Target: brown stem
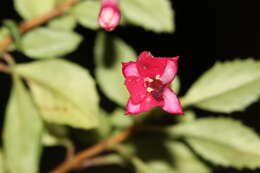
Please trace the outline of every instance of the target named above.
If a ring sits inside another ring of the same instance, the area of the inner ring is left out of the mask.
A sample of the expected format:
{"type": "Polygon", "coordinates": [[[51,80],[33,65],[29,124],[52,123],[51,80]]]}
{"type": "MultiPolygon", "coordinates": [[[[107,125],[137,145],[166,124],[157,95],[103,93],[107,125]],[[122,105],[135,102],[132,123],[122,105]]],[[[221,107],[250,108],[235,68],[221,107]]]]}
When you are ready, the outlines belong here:
{"type": "MultiPolygon", "coordinates": [[[[46,14],[42,16],[40,16],[28,21],[26,21],[20,24],[19,29],[20,32],[23,33],[24,33],[35,27],[45,23],[49,20],[62,14],[70,7],[79,2],[81,0],[67,0],[67,1],[59,5],[55,8],[46,14]]],[[[6,36],[2,42],[0,42],[0,52],[6,49],[10,43],[11,44],[13,41],[13,40],[11,36],[6,36]]]]}
{"type": "Polygon", "coordinates": [[[7,73],[11,70],[9,68],[6,64],[0,63],[0,71],[3,72],[7,73]]]}
{"type": "Polygon", "coordinates": [[[16,63],[14,59],[11,55],[12,54],[10,54],[6,52],[2,53],[1,57],[2,55],[2,57],[6,62],[9,66],[12,66],[16,64],[14,63],[16,63]]]}
{"type": "Polygon", "coordinates": [[[71,159],[64,162],[51,172],[52,173],[64,173],[68,171],[79,164],[83,161],[104,151],[110,147],[112,145],[120,143],[126,139],[133,131],[135,128],[136,127],[132,127],[122,131],[116,135],[95,145],[80,152],[73,157],[71,159]]]}

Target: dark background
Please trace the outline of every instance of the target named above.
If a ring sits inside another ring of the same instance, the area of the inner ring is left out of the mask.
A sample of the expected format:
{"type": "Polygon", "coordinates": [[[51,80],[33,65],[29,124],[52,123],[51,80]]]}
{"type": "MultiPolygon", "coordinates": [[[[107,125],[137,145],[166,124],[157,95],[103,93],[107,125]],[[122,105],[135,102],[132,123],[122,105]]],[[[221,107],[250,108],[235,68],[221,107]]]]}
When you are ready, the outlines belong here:
{"type": "MultiPolygon", "coordinates": [[[[173,34],[157,34],[143,30],[142,28],[136,27],[118,28],[112,34],[120,37],[137,50],[138,53],[144,50],[149,50],[156,56],[173,56],[180,55],[180,65],[178,73],[180,77],[182,86],[180,95],[184,94],[192,83],[204,72],[210,68],[217,61],[232,60],[236,58],[242,58],[253,57],[256,59],[260,59],[260,3],[256,0],[172,0],[172,6],[175,11],[176,32],[173,34]]],[[[81,27],[77,27],[77,31],[85,36],[85,39],[77,51],[67,56],[69,60],[76,62],[92,70],[93,70],[92,50],[96,33],[81,27]]],[[[237,112],[227,116],[242,120],[245,124],[253,128],[260,134],[260,120],[259,118],[260,106],[259,102],[247,108],[246,112],[237,112]]],[[[54,147],[45,150],[42,161],[42,172],[46,172],[62,161],[64,154],[64,149],[54,147]]],[[[10,91],[11,83],[10,78],[6,75],[0,73],[0,119],[2,124],[4,116],[4,111],[10,91]]],[[[22,20],[15,12],[11,0],[0,0],[0,20],[11,18],[18,22],[22,20]]],[[[126,173],[131,171],[113,166],[99,168],[90,168],[88,172],[122,172],[126,173]]],[[[237,173],[235,169],[213,166],[215,173],[237,173]]],[[[13,54],[18,62],[29,61],[24,56],[18,53],[13,54]]],[[[206,116],[210,113],[196,110],[199,116],[206,116]]],[[[249,173],[253,171],[248,170],[242,170],[241,173],[249,173]]],[[[156,8],[154,13],[161,13],[156,8]]],[[[104,103],[107,106],[113,103],[104,103]]],[[[213,112],[209,115],[215,115],[213,112]]],[[[260,172],[259,170],[254,172],[260,172]]]]}

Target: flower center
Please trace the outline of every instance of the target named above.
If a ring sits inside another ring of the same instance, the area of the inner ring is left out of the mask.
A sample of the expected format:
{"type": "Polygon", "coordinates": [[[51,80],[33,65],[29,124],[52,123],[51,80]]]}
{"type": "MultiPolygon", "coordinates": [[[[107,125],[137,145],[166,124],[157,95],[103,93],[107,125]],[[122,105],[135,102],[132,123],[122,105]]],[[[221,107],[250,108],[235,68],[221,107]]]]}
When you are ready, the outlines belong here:
{"type": "Polygon", "coordinates": [[[147,88],[147,92],[151,93],[151,94],[155,100],[160,101],[164,100],[163,96],[163,92],[165,85],[162,83],[160,79],[160,75],[155,75],[157,76],[153,79],[149,78],[145,78],[145,84],[147,88]]]}

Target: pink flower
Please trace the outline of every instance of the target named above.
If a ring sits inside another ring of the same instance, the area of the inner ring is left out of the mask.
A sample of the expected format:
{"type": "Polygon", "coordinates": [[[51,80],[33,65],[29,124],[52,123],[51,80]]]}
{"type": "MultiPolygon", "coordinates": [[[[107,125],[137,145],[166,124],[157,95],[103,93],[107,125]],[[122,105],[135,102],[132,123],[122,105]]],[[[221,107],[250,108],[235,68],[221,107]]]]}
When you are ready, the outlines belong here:
{"type": "Polygon", "coordinates": [[[101,7],[98,19],[100,26],[107,31],[112,31],[119,25],[121,16],[120,11],[118,7],[118,0],[102,0],[101,5],[101,7]]]}
{"type": "Polygon", "coordinates": [[[143,51],[139,56],[137,62],[132,62],[122,63],[122,68],[123,74],[126,79],[125,84],[131,96],[128,101],[126,114],[135,114],[147,111],[156,106],[160,106],[164,110],[169,113],[182,114],[182,108],[180,103],[176,95],[169,86],[175,77],[178,68],[178,64],[177,62],[179,57],[170,57],[172,58],[161,57],[155,58],[149,51],[143,51]]]}

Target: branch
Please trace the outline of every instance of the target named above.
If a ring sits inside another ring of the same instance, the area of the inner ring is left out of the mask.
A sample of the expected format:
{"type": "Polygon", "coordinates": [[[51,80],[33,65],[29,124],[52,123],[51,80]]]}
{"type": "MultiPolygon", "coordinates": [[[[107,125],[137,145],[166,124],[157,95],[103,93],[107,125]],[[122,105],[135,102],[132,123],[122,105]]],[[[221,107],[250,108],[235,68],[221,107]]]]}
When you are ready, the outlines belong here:
{"type": "Polygon", "coordinates": [[[73,157],[68,160],[64,162],[51,172],[52,173],[64,173],[68,171],[79,164],[83,161],[102,152],[111,147],[111,145],[117,144],[120,143],[126,139],[127,139],[130,134],[134,131],[136,126],[134,126],[132,127],[120,132],[120,133],[97,144],[80,152],[73,157]]]}
{"type": "MultiPolygon", "coordinates": [[[[19,27],[19,31],[22,33],[24,33],[40,25],[45,23],[49,20],[62,14],[69,8],[80,1],[81,0],[67,0],[67,1],[59,5],[55,8],[46,14],[42,16],[37,17],[31,20],[23,22],[19,27]]],[[[5,50],[13,41],[12,37],[10,36],[8,36],[4,38],[2,42],[0,42],[0,52],[5,50]]]]}
{"type": "MultiPolygon", "coordinates": [[[[2,63],[0,63],[0,71],[3,72],[8,73],[10,70],[8,66],[2,63]]],[[[2,135],[1,133],[0,137],[2,135]]]]}

